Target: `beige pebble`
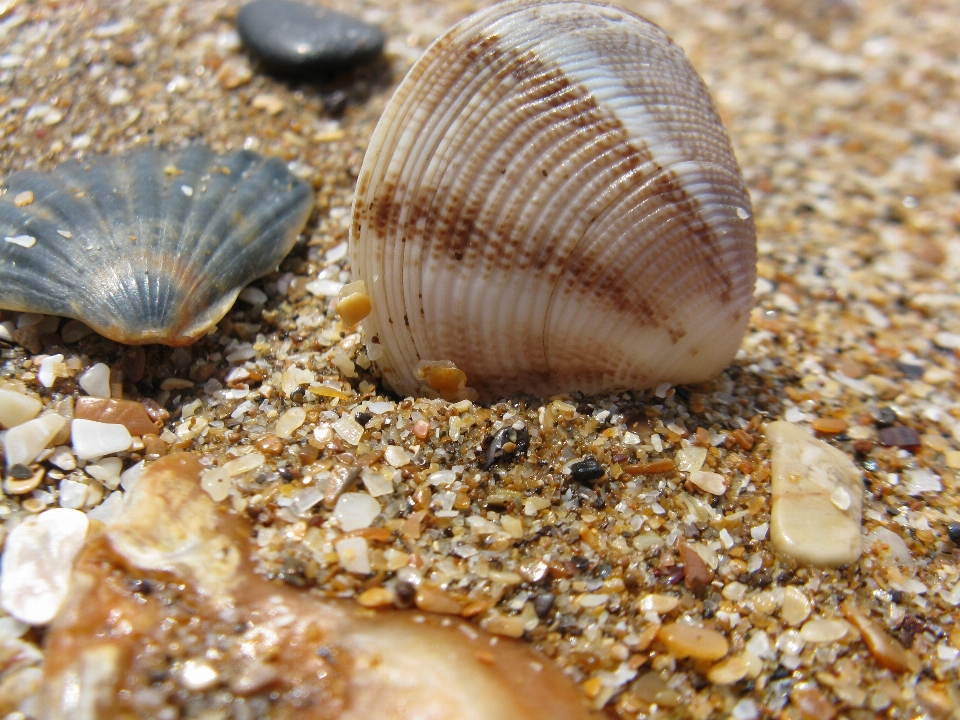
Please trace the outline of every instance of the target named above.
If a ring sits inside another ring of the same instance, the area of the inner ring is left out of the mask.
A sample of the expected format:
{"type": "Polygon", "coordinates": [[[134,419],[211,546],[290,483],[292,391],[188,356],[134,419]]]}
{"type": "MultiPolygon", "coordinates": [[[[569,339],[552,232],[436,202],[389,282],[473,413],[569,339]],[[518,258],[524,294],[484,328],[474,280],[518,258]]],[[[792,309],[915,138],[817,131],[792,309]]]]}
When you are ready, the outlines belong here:
{"type": "Polygon", "coordinates": [[[257,95],[252,99],[251,104],[255,109],[263,110],[269,115],[278,115],[285,107],[283,100],[276,95],[263,93],[257,95]]]}
{"type": "Polygon", "coordinates": [[[217,73],[216,78],[222,87],[229,90],[235,89],[250,82],[252,78],[252,72],[247,64],[238,61],[229,60],[225,62],[217,73]]]}
{"type": "Polygon", "coordinates": [[[345,325],[352,327],[368,316],[371,310],[371,300],[365,289],[365,283],[361,281],[356,281],[343,286],[338,294],[337,311],[345,325]]]}
{"type": "Polygon", "coordinates": [[[784,593],[783,602],[780,611],[780,616],[784,623],[789,626],[796,626],[803,622],[809,617],[811,610],[811,603],[800,589],[795,586],[786,586],[784,593]]]}
{"type": "Polygon", "coordinates": [[[638,604],[639,609],[643,612],[655,612],[660,615],[668,614],[678,606],[679,602],[679,598],[671,596],[659,594],[648,594],[642,598],[638,604]]]}
{"type": "Polygon", "coordinates": [[[749,671],[751,666],[750,660],[743,654],[730,657],[725,659],[715,665],[708,671],[707,676],[708,680],[715,684],[726,685],[735,683],[743,679],[749,671]]]}
{"type": "Polygon", "coordinates": [[[506,615],[496,611],[490,611],[487,615],[481,622],[481,627],[485,630],[495,635],[499,635],[507,637],[518,638],[522,636],[525,630],[525,620],[520,616],[506,615]]]}
{"type": "Polygon", "coordinates": [[[850,629],[850,625],[842,619],[815,618],[806,622],[801,628],[799,632],[804,641],[811,643],[825,643],[838,641],[846,637],[850,629]]]}
{"type": "Polygon", "coordinates": [[[689,657],[700,660],[718,660],[724,657],[729,650],[729,645],[725,637],[719,631],[683,623],[672,623],[661,627],[658,633],[658,638],[667,648],[672,655],[678,658],[684,658],[689,657]]]}
{"type": "Polygon", "coordinates": [[[34,193],[31,191],[24,191],[17,194],[14,199],[14,203],[16,207],[23,207],[32,204],[34,200],[34,193]]]}
{"type": "Polygon", "coordinates": [[[690,473],[689,480],[697,487],[706,492],[716,495],[723,495],[727,488],[727,482],[724,476],[716,472],[702,471],[698,470],[690,473]]]}
{"type": "Polygon", "coordinates": [[[776,421],[767,426],[766,435],[772,446],[772,486],[771,539],[777,551],[802,563],[831,567],[854,562],[862,552],[861,532],[862,482],[860,474],[850,458],[835,448],[815,438],[798,426],[784,421],[776,421]]]}
{"type": "Polygon", "coordinates": [[[454,597],[440,588],[432,585],[424,584],[418,588],[415,601],[418,609],[428,612],[459,615],[463,605],[454,597]]]}
{"type": "Polygon", "coordinates": [[[823,694],[820,690],[813,686],[797,687],[791,692],[791,704],[800,711],[800,716],[806,720],[831,720],[836,716],[837,710],[823,694]]]}
{"type": "Polygon", "coordinates": [[[393,605],[396,599],[395,593],[391,589],[380,587],[374,587],[368,589],[355,598],[359,604],[365,607],[381,607],[393,605]]]}
{"type": "Polygon", "coordinates": [[[953,450],[955,451],[947,451],[944,455],[945,460],[945,464],[950,468],[955,469],[960,469],[960,451],[953,450]]]}

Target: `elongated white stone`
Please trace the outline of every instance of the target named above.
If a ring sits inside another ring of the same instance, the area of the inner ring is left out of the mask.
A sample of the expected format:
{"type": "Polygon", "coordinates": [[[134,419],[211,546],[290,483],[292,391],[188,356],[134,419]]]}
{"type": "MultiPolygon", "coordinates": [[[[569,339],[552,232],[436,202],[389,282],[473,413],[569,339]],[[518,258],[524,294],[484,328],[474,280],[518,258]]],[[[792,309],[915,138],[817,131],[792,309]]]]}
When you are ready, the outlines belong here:
{"type": "Polygon", "coordinates": [[[73,561],[82,546],[87,532],[88,520],[85,514],[73,509],[56,508],[28,518],[10,533],[6,540],[0,567],[0,603],[7,612],[20,621],[32,625],[43,625],[51,621],[59,610],[67,595],[73,561]]]}
{"type": "Polygon", "coordinates": [[[12,428],[36,417],[42,408],[42,403],[37,398],[6,388],[0,388],[0,428],[12,428]]]}
{"type": "Polygon", "coordinates": [[[4,440],[5,455],[8,468],[16,464],[23,464],[27,465],[33,462],[37,457],[57,435],[67,422],[62,416],[55,414],[49,414],[23,423],[7,431],[4,440]]]}
{"type": "Polygon", "coordinates": [[[858,559],[862,550],[861,532],[862,482],[860,474],[853,462],[844,453],[815,438],[799,426],[782,420],[767,425],[765,433],[772,446],[772,493],[771,538],[777,551],[804,563],[828,567],[846,564],[858,559]]]}
{"type": "Polygon", "coordinates": [[[81,419],[75,419],[72,424],[71,432],[72,444],[77,457],[84,459],[97,458],[106,455],[127,450],[132,446],[132,436],[123,424],[107,423],[81,419]]]}

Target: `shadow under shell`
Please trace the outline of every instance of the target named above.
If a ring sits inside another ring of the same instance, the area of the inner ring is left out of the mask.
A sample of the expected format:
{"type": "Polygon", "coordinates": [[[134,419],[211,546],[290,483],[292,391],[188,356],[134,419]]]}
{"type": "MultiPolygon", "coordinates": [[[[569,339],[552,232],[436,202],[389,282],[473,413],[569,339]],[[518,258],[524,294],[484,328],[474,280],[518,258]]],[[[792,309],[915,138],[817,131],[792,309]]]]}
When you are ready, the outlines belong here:
{"type": "Polygon", "coordinates": [[[8,176],[0,196],[0,309],[70,317],[82,321],[106,337],[125,344],[160,343],[179,347],[198,340],[224,316],[245,284],[276,269],[295,242],[313,206],[312,188],[292,175],[281,160],[245,151],[219,156],[200,144],[169,153],[152,147],[117,156],[66,163],[48,173],[21,171],[8,176]]]}

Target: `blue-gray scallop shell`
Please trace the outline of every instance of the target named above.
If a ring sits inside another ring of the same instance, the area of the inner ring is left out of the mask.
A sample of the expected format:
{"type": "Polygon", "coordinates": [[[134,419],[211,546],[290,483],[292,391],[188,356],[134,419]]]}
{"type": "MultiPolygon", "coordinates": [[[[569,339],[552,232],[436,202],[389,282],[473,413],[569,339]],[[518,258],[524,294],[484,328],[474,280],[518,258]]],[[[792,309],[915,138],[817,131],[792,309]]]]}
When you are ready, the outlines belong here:
{"type": "Polygon", "coordinates": [[[312,188],[292,175],[282,161],[245,151],[219,156],[200,144],[173,153],[147,147],[123,155],[66,163],[48,173],[21,171],[8,176],[0,191],[0,308],[76,318],[105,336],[121,343],[187,345],[200,338],[224,316],[245,284],[274,270],[293,246],[313,206],[312,188]]]}

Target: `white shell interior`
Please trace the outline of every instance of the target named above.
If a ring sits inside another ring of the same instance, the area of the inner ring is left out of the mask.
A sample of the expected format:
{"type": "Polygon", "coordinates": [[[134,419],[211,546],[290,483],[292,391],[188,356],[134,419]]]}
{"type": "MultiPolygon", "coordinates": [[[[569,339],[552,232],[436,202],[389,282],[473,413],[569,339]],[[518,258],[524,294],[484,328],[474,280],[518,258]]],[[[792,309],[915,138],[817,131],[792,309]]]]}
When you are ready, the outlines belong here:
{"type": "Polygon", "coordinates": [[[366,282],[373,309],[363,326],[370,343],[382,346],[381,370],[388,385],[403,395],[429,393],[416,369],[421,361],[452,361],[486,400],[518,391],[541,395],[575,391],[594,392],[706,380],[728,364],[739,347],[752,303],[756,250],[751,205],[726,133],[704,84],[681,51],[658,27],[629,13],[595,2],[521,2],[499,4],[468,18],[435,42],[413,67],[386,108],[364,159],[355,202],[350,242],[355,274],[366,282]]]}

